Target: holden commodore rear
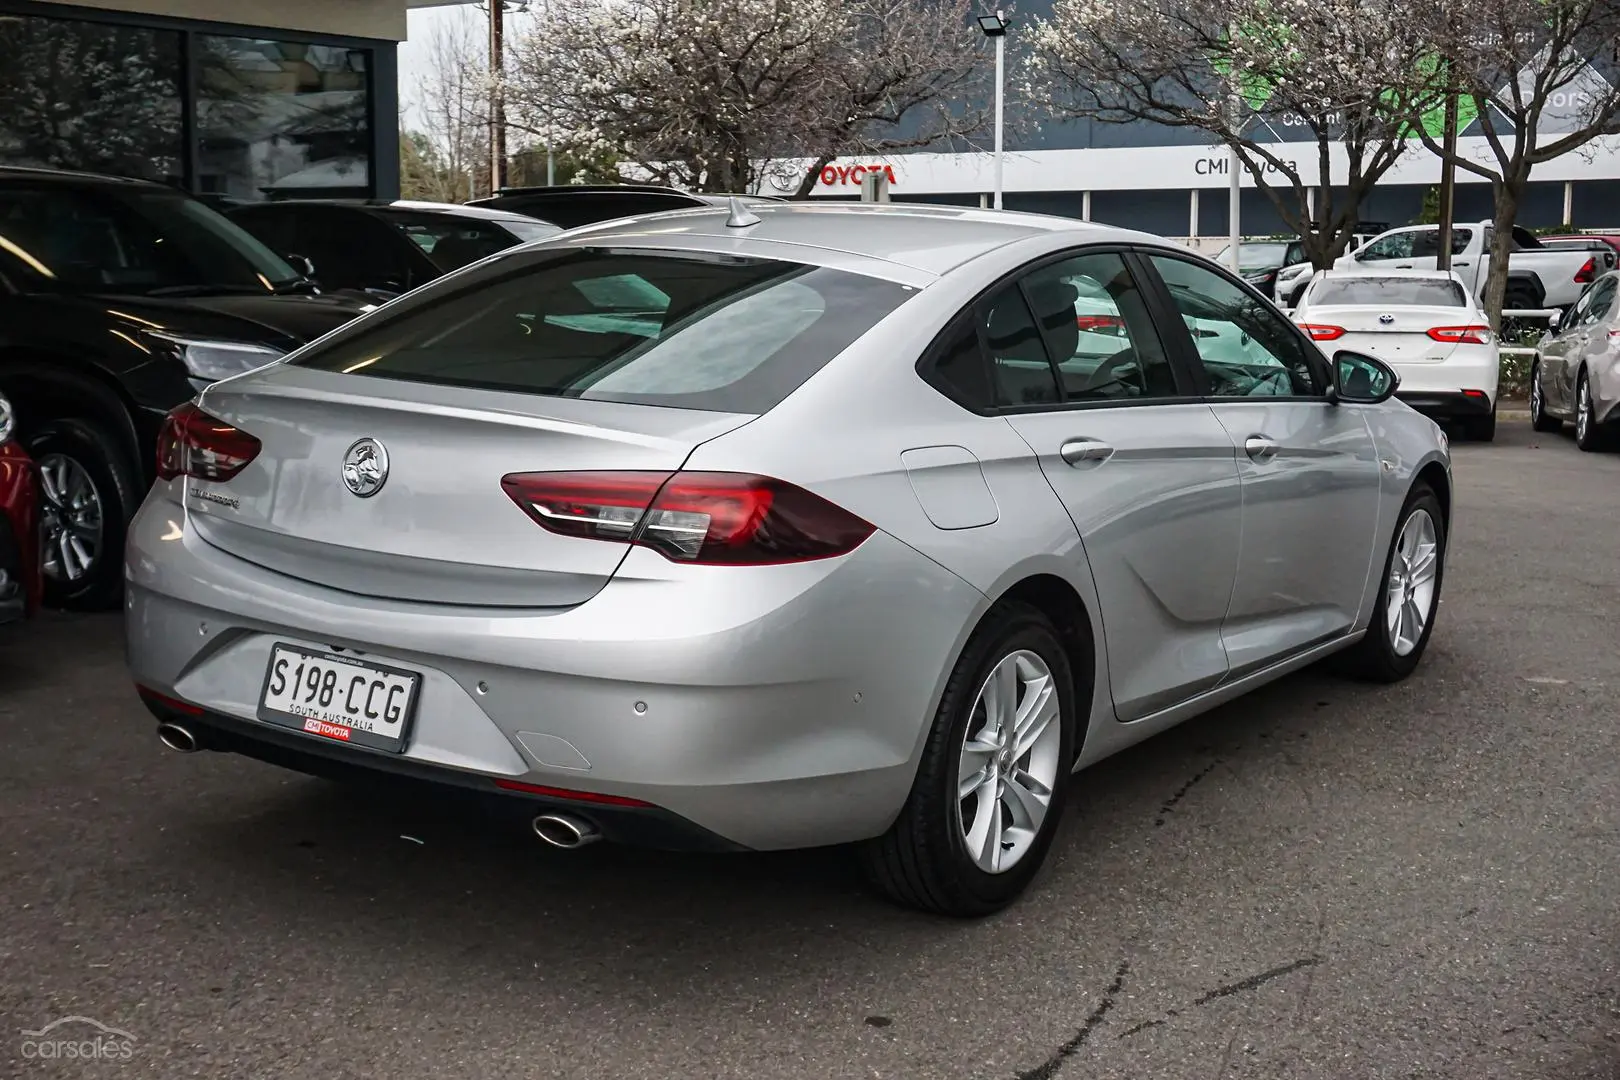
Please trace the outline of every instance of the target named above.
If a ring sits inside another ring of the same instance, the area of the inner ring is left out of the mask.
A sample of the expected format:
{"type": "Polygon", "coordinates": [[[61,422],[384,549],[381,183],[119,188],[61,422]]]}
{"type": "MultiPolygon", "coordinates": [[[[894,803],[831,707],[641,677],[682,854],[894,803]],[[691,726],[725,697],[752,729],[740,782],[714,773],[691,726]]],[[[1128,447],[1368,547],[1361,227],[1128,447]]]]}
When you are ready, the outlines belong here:
{"type": "Polygon", "coordinates": [[[850,511],[781,477],[691,467],[693,452],[762,414],[898,307],[916,290],[842,269],[698,252],[523,251],[400,300],[285,363],[217,384],[169,417],[160,443],[159,481],[134,524],[128,549],[130,661],[142,695],[171,748],[234,750],[307,771],[388,773],[523,800],[539,834],[560,847],[606,838],[684,848],[772,848],[852,841],[882,831],[905,796],[918,732],[954,636],[982,597],[959,579],[850,511]]]}

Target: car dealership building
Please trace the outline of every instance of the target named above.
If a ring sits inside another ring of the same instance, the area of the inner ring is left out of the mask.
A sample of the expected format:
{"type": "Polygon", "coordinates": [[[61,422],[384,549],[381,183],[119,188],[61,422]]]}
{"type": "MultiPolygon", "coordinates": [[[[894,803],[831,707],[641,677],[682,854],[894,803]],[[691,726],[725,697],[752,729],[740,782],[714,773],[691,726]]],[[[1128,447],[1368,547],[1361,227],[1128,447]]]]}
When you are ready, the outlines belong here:
{"type": "Polygon", "coordinates": [[[292,195],[397,196],[399,155],[397,43],[405,37],[407,10],[422,0],[282,0],[253,4],[238,0],[0,0],[0,163],[65,167],[169,181],[194,192],[250,200],[292,195]]]}
{"type": "MultiPolygon", "coordinates": [[[[399,191],[398,43],[406,37],[407,11],[458,0],[281,0],[260,4],[224,0],[0,0],[0,163],[62,167],[162,179],[197,193],[248,201],[299,196],[396,197],[399,191]]],[[[1004,186],[1006,207],[1091,219],[1179,237],[1223,238],[1228,235],[1228,155],[1196,132],[1153,125],[1034,120],[1037,111],[1011,101],[1004,186]]],[[[990,200],[992,156],[982,151],[901,153],[881,160],[844,159],[823,170],[815,196],[855,198],[868,168],[884,169],[893,199],[980,206],[990,200]]],[[[1571,222],[1586,228],[1620,226],[1620,148],[1600,147],[1539,166],[1521,220],[1530,227],[1571,222]]],[[[1362,209],[1362,219],[1400,224],[1418,217],[1427,188],[1439,181],[1439,161],[1415,143],[1362,209]]],[[[1244,176],[1240,216],[1246,236],[1282,232],[1285,226],[1265,196],[1244,176]]],[[[1291,140],[1289,129],[1256,116],[1256,124],[1315,182],[1316,145],[1291,140]]],[[[1491,215],[1490,186],[1460,170],[1457,218],[1475,221],[1491,215]]],[[[1477,123],[1463,130],[1462,146],[1486,153],[1477,123]]],[[[1549,136],[1561,127],[1556,108],[1546,121],[1549,136]]]]}

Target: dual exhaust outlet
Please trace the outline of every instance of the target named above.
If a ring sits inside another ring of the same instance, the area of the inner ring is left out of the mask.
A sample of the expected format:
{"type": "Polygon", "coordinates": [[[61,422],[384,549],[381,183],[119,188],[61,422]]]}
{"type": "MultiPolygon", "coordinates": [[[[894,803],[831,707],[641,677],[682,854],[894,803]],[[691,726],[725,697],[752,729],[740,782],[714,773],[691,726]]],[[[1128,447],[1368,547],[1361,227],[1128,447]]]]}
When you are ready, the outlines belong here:
{"type": "MultiPolygon", "coordinates": [[[[544,842],[559,849],[572,850],[586,846],[601,839],[602,833],[593,823],[569,814],[551,812],[536,816],[531,823],[531,830],[544,842]]],[[[195,732],[181,723],[167,721],[158,725],[157,734],[164,746],[178,753],[194,753],[205,748],[195,732]]]]}

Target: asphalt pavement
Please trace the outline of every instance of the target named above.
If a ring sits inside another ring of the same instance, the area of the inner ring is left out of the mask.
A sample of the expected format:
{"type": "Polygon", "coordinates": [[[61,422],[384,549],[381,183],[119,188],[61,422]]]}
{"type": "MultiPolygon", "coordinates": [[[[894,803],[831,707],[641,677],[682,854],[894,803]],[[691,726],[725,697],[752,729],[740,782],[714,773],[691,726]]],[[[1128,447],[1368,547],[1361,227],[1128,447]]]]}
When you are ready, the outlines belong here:
{"type": "Polygon", "coordinates": [[[1620,1076],[1620,634],[1620,455],[1582,455],[1567,436],[1536,436],[1518,419],[1490,446],[1457,443],[1455,537],[1437,629],[1421,671],[1402,686],[1371,688],[1308,670],[1082,773],[1049,866],[1020,906],[977,924],[920,916],[872,899],[840,852],[695,857],[596,847],[567,854],[428,804],[381,799],[232,756],[163,751],[124,674],[119,618],[51,615],[0,645],[0,1076],[239,1077],[897,1078],[1006,1080],[1445,1077],[1568,1080],[1620,1076]],[[28,1032],[74,1015],[54,1030],[103,1056],[42,1062],[28,1032]]]}

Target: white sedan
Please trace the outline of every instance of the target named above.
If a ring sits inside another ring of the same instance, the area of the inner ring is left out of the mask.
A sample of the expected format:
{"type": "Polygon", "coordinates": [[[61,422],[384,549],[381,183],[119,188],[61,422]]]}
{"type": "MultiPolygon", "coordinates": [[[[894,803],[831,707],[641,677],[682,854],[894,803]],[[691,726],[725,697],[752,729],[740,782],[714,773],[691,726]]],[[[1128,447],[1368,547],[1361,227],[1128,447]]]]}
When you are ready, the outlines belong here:
{"type": "Polygon", "coordinates": [[[1457,421],[1468,438],[1485,441],[1494,439],[1500,364],[1499,343],[1476,299],[1454,272],[1426,270],[1357,271],[1335,269],[1316,272],[1292,314],[1295,322],[1327,350],[1347,349],[1377,356],[1395,369],[1401,379],[1397,396],[1417,410],[1437,419],[1457,421]]]}

